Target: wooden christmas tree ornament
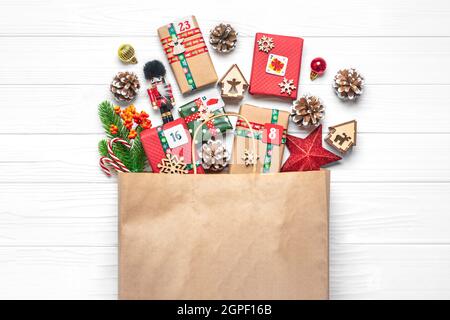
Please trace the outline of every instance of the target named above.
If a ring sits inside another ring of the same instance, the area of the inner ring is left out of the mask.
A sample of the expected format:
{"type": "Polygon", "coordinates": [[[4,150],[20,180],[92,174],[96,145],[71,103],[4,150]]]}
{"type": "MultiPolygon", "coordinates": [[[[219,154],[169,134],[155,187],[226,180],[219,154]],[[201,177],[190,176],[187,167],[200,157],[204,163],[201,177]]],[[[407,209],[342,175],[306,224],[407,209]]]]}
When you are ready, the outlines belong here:
{"type": "Polygon", "coordinates": [[[235,63],[230,68],[220,80],[219,85],[221,88],[221,94],[222,98],[227,99],[239,100],[243,98],[243,96],[249,85],[239,68],[235,63]]]}
{"type": "Polygon", "coordinates": [[[325,141],[330,145],[337,150],[342,153],[346,153],[352,146],[356,145],[357,131],[357,124],[356,119],[348,122],[329,127],[329,133],[326,138],[325,141]]]}

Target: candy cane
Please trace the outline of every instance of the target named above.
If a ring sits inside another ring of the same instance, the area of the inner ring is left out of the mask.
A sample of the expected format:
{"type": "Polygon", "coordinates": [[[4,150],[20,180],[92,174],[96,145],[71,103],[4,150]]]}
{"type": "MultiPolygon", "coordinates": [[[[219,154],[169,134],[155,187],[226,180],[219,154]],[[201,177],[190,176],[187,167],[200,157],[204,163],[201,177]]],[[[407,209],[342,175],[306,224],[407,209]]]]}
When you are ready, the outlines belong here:
{"type": "Polygon", "coordinates": [[[103,171],[107,176],[111,176],[111,172],[107,166],[108,165],[112,166],[116,171],[122,171],[121,169],[114,161],[107,157],[101,157],[99,162],[100,166],[103,171]]]}
{"type": "Polygon", "coordinates": [[[129,148],[131,148],[131,145],[126,141],[117,137],[109,141],[107,147],[109,157],[105,157],[105,156],[100,158],[99,163],[102,170],[107,176],[111,176],[111,170],[106,166],[108,165],[115,169],[115,171],[126,172],[130,172],[130,171],[123,163],[114,153],[112,149],[113,144],[116,143],[120,143],[129,148]]]}
{"type": "Polygon", "coordinates": [[[129,148],[131,148],[131,145],[126,141],[120,138],[116,137],[116,138],[111,139],[108,144],[108,151],[109,155],[114,162],[119,166],[122,172],[130,172],[130,171],[123,163],[114,153],[112,149],[113,144],[116,143],[120,143],[125,146],[129,148]]]}

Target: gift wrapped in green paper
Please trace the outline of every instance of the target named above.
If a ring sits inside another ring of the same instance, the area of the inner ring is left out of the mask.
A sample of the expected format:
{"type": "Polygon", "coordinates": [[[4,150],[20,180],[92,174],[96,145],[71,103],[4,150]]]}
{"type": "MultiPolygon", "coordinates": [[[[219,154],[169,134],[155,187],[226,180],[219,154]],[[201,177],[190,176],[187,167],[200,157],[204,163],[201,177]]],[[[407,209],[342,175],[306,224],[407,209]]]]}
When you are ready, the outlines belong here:
{"type": "MultiPolygon", "coordinates": [[[[200,126],[203,121],[209,118],[213,115],[217,115],[225,113],[224,104],[223,100],[219,96],[215,97],[202,96],[180,107],[178,111],[180,115],[185,121],[192,136],[198,126],[200,126]]],[[[202,141],[206,141],[215,136],[222,134],[228,130],[232,129],[232,125],[228,117],[221,117],[209,121],[203,126],[202,133],[202,141]]]]}

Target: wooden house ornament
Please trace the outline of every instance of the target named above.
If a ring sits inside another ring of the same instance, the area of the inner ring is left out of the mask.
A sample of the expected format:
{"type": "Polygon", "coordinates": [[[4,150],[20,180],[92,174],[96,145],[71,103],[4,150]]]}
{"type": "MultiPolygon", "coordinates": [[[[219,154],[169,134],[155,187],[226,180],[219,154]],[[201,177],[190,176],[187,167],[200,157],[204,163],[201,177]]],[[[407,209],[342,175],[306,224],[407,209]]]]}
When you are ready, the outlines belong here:
{"type": "Polygon", "coordinates": [[[356,145],[357,131],[357,124],[356,120],[354,120],[347,122],[329,127],[329,132],[325,140],[327,143],[337,150],[342,153],[346,153],[351,147],[356,145]]]}
{"type": "Polygon", "coordinates": [[[237,64],[233,64],[223,77],[219,80],[219,84],[221,88],[221,94],[222,98],[227,99],[231,99],[238,100],[242,99],[246,90],[248,89],[249,85],[247,81],[240,70],[237,64]]]}

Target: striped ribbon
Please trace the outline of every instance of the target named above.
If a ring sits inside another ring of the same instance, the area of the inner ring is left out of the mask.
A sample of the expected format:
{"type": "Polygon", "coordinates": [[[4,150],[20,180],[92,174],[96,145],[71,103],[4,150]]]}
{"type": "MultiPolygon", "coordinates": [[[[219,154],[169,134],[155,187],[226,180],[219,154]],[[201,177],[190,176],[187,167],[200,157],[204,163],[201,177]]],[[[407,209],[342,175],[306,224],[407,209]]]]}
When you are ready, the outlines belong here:
{"type": "MultiPolygon", "coordinates": [[[[177,37],[178,39],[183,38],[183,39],[186,38],[190,37],[194,35],[201,34],[200,28],[196,28],[178,34],[177,37]]],[[[163,38],[160,40],[163,45],[165,45],[171,42],[172,40],[172,36],[167,37],[163,38]]]]}
{"type": "MultiPolygon", "coordinates": [[[[192,47],[201,43],[204,43],[204,40],[202,36],[199,37],[201,38],[198,38],[192,39],[186,42],[183,42],[183,47],[186,49],[192,47]]],[[[166,54],[174,53],[173,52],[174,49],[171,45],[164,47],[164,50],[166,54]]]]}

